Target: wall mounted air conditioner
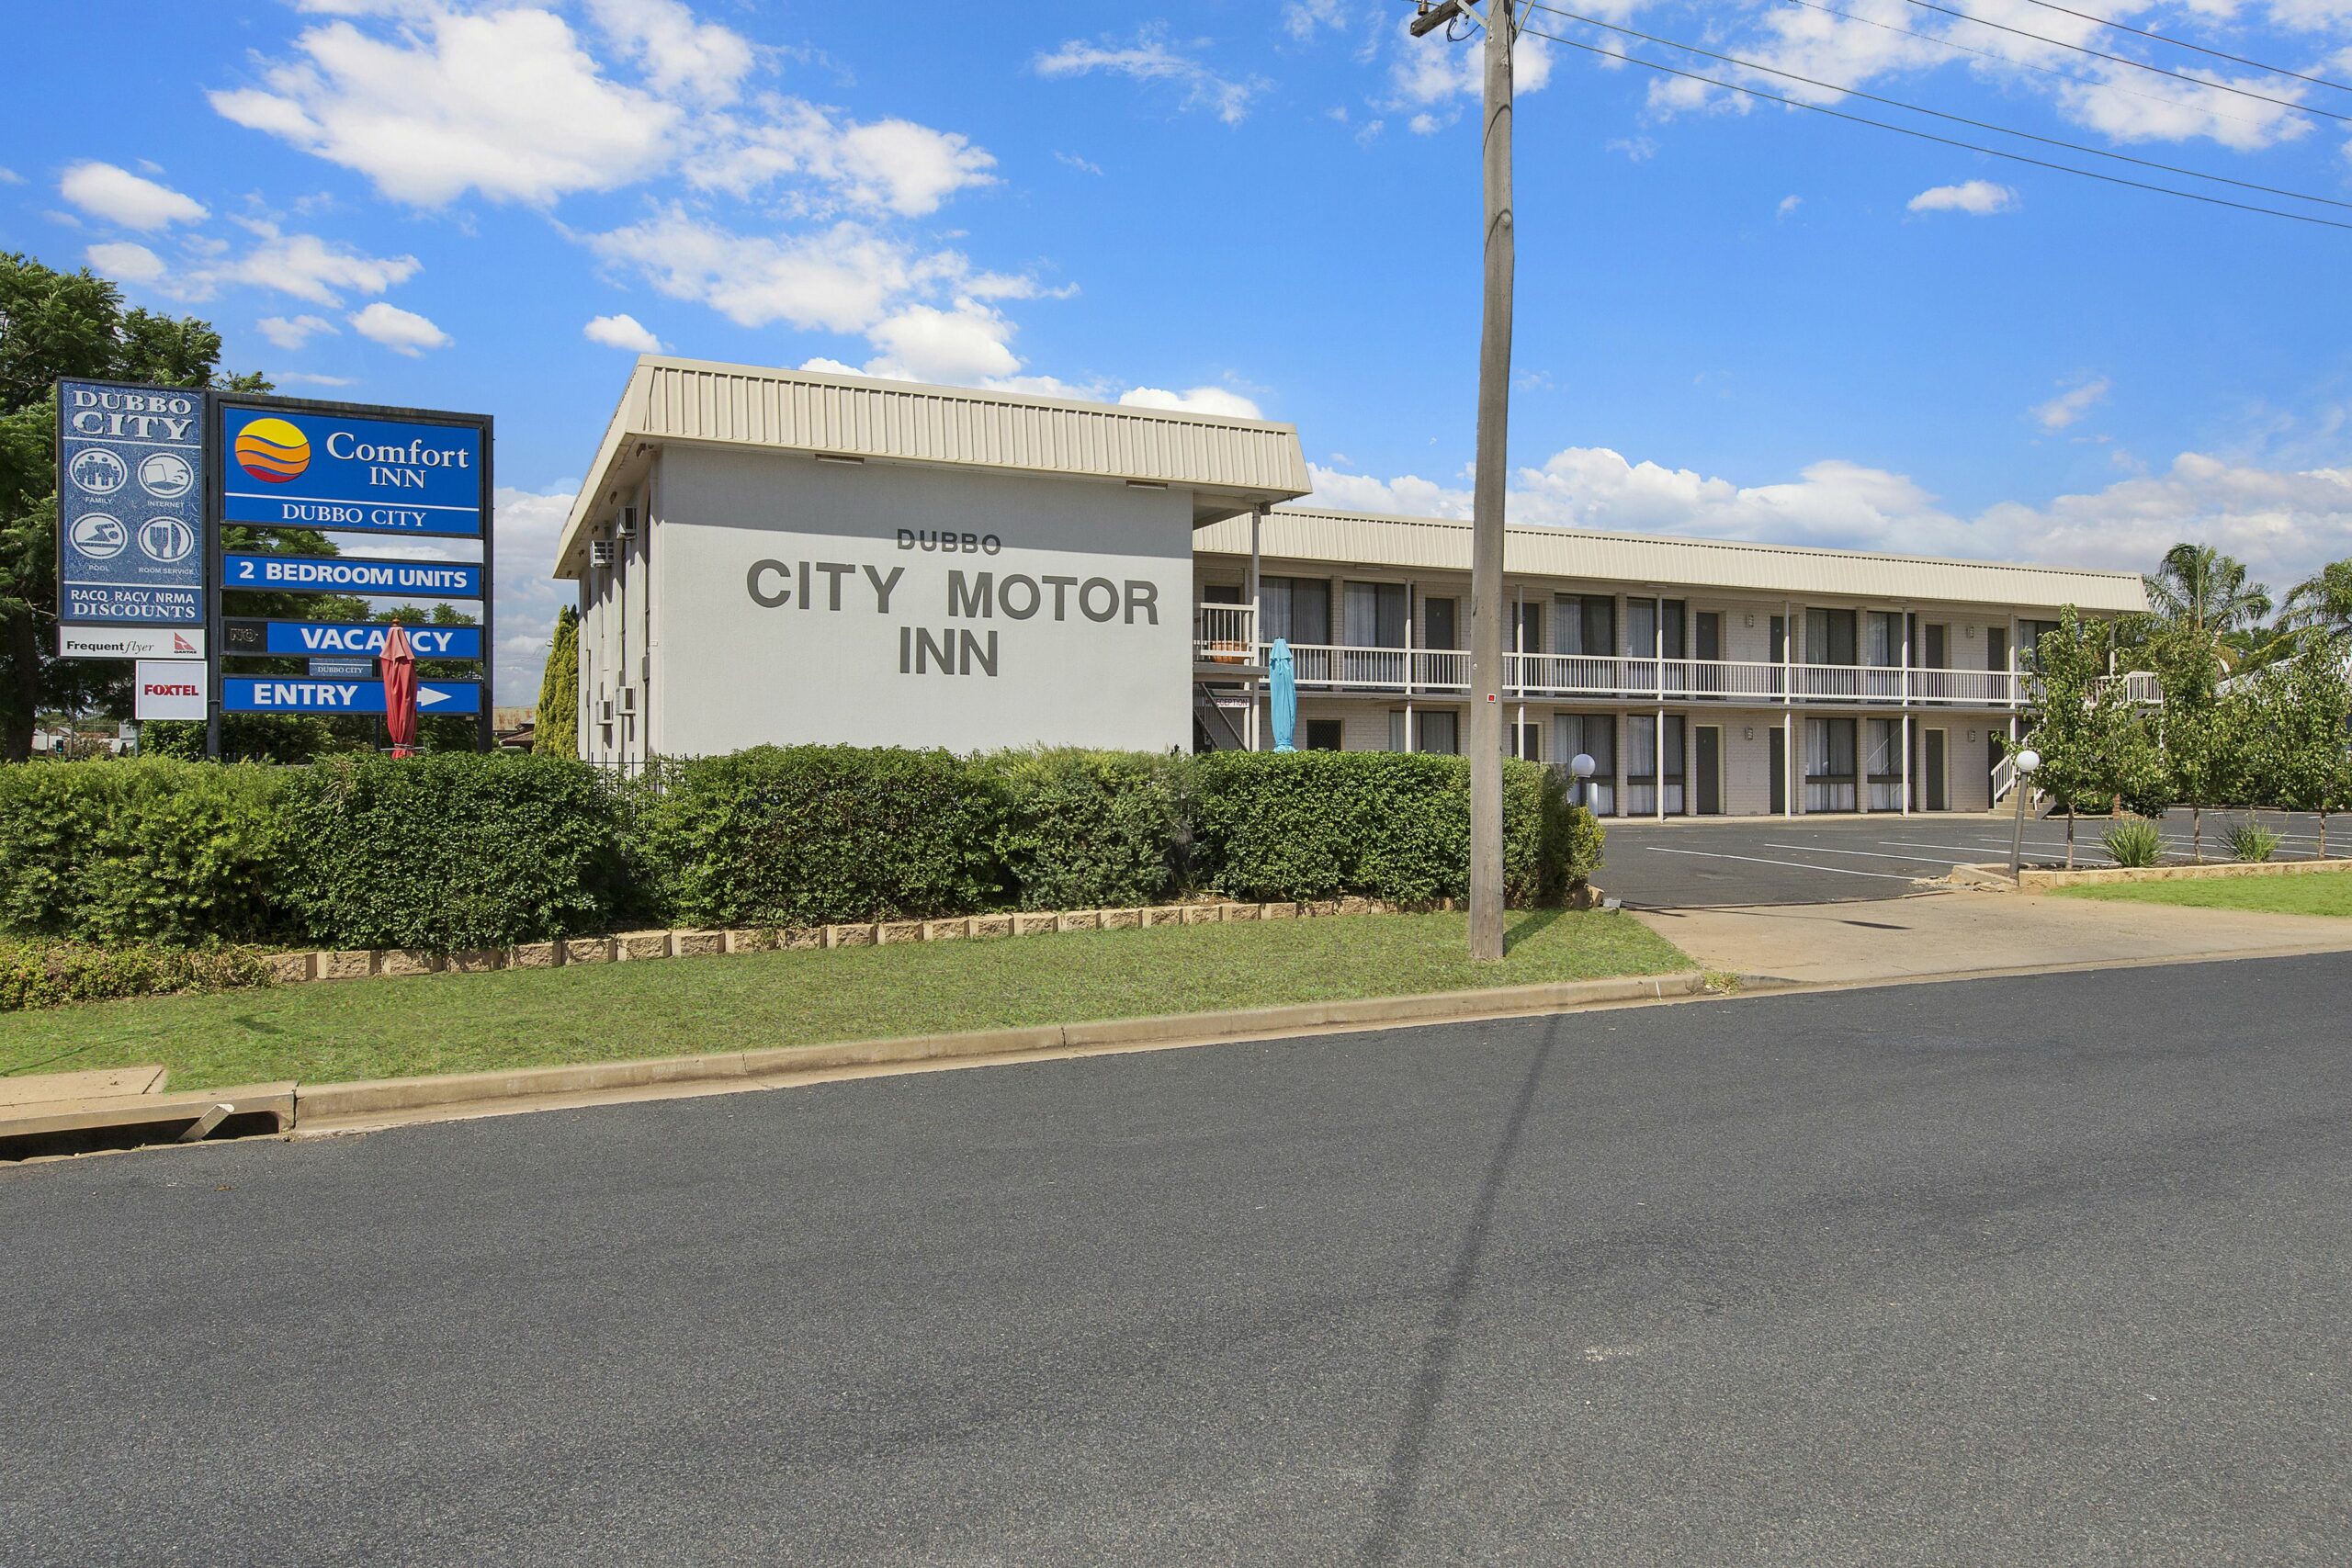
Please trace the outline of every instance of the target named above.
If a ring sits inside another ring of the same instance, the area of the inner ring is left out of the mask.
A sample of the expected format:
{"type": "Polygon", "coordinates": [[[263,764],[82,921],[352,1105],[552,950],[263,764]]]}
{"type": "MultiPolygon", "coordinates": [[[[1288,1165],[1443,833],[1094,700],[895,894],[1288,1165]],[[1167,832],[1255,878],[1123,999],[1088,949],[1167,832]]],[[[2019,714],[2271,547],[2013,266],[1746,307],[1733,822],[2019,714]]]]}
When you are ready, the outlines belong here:
{"type": "Polygon", "coordinates": [[[619,709],[624,713],[633,714],[637,708],[637,694],[635,688],[623,688],[619,694],[619,709]]]}
{"type": "Polygon", "coordinates": [[[613,566],[615,558],[614,546],[609,540],[592,541],[592,566],[608,569],[613,566]]]}
{"type": "Polygon", "coordinates": [[[638,529],[637,513],[634,507],[623,509],[617,529],[618,537],[635,538],[638,529]]]}
{"type": "Polygon", "coordinates": [[[613,721],[614,716],[614,708],[611,701],[607,699],[600,702],[600,722],[609,725],[613,721]]]}

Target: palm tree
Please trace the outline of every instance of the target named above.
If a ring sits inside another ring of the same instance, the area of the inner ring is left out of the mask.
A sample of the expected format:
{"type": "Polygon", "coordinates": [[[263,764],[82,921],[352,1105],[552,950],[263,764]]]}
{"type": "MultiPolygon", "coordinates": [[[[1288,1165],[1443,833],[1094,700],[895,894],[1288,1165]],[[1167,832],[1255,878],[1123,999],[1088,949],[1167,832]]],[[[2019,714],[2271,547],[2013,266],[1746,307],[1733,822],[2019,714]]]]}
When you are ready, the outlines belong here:
{"type": "Polygon", "coordinates": [[[2285,600],[2282,626],[2297,630],[2313,630],[2333,640],[2352,639],[2352,558],[2331,563],[2293,588],[2285,600]]]}
{"type": "Polygon", "coordinates": [[[2239,651],[2220,640],[2230,632],[2255,628],[2271,613],[2272,598],[2261,584],[2249,581],[2245,565],[2209,546],[2182,542],[2167,550],[2157,571],[2145,579],[2151,604],[2159,618],[2174,627],[2198,634],[2212,641],[2216,658],[2225,670],[2236,664],[2239,651]]]}

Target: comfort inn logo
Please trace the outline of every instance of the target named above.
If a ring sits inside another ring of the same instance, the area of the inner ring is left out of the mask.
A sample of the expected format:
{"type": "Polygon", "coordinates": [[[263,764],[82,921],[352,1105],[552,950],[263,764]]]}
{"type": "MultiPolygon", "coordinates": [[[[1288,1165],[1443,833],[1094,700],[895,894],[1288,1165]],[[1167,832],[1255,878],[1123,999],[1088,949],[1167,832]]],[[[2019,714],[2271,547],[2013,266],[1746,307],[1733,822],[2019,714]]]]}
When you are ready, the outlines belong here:
{"type": "Polygon", "coordinates": [[[304,474],[311,461],[311,447],[306,436],[297,426],[280,418],[261,418],[247,424],[235,439],[234,456],[241,468],[253,478],[271,484],[285,484],[304,474]]]}

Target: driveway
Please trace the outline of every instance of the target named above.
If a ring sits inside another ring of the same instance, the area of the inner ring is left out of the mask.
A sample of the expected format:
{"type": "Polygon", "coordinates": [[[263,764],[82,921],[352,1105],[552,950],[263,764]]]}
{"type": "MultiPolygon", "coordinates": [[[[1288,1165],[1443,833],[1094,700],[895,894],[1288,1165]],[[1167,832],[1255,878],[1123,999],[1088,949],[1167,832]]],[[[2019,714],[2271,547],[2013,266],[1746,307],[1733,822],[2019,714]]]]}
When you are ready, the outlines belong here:
{"type": "MultiPolygon", "coordinates": [[[[2013,823],[2006,817],[1939,813],[1818,819],[1730,818],[1606,821],[1606,864],[1597,879],[1607,892],[1636,908],[1790,905],[1888,899],[1909,895],[1915,879],[1941,877],[1956,863],[2007,861],[2013,823]]],[[[2278,858],[2310,858],[2317,850],[2317,818],[2267,812],[2261,819],[2283,835],[2278,858]]],[[[2040,819],[2025,825],[2028,860],[2063,861],[2066,848],[2063,819],[2040,819]]],[[[2107,822],[2086,818],[2076,825],[2077,863],[2089,867],[2111,863],[2098,841],[2107,822]]],[[[2191,848],[2190,822],[2184,812],[2159,820],[2168,859],[2188,860],[2191,848]]],[[[2208,856],[2220,857],[2223,835],[2245,814],[2207,813],[2205,844],[2208,856]]],[[[2331,835],[2331,850],[2339,856],[2352,849],[2352,819],[2331,835]]]]}
{"type": "Polygon", "coordinates": [[[9,1563],[977,1563],[2080,1565],[2351,1562],[2352,1056],[2340,1043],[2352,959],[2317,958],[1731,1000],[1032,1065],[396,1130],[359,1138],[118,1156],[0,1172],[10,1301],[0,1523],[9,1563]]]}

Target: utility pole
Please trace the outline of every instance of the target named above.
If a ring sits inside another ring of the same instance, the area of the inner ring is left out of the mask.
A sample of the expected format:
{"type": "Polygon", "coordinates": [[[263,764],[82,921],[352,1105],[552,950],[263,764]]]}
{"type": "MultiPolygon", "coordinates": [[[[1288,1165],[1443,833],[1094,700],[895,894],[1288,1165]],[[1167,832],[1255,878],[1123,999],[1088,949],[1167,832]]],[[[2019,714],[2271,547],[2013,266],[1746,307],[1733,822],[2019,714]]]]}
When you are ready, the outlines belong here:
{"type": "Polygon", "coordinates": [[[1473,961],[1499,961],[1503,956],[1503,715],[1499,698],[1504,674],[1502,636],[1507,444],[1515,264],[1512,173],[1514,0],[1487,0],[1482,19],[1466,0],[1423,1],[1410,29],[1417,38],[1464,16],[1482,22],[1486,31],[1483,111],[1484,288],[1476,459],[1470,629],[1472,704],[1468,731],[1471,775],[1468,953],[1473,961]]]}

